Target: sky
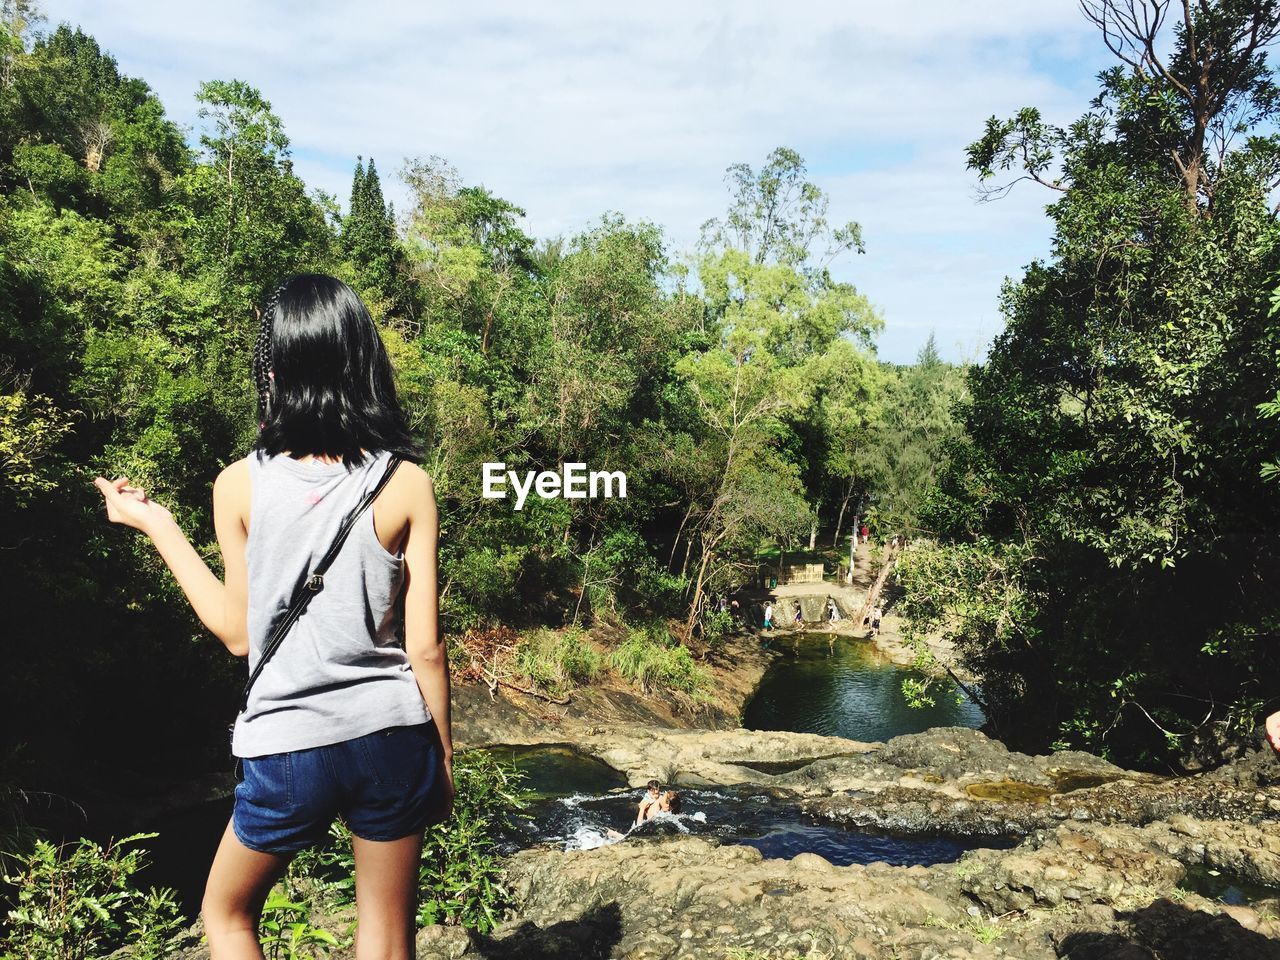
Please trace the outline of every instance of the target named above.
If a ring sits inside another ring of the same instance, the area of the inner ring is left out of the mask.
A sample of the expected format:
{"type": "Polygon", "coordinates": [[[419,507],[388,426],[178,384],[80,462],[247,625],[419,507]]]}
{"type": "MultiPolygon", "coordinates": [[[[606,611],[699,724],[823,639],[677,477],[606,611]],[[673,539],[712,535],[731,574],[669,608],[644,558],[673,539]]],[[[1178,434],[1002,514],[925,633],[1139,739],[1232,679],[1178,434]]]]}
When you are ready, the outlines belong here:
{"type": "Polygon", "coordinates": [[[308,184],[347,200],[357,155],[376,158],[387,198],[406,210],[407,191],[396,176],[406,158],[443,156],[468,184],[479,184],[526,210],[523,228],[534,237],[573,236],[610,211],[662,225],[673,257],[691,250],[703,222],[727,210],[726,166],[744,161],[757,170],[776,146],[789,146],[805,159],[809,178],[830,196],[829,220],[861,223],[867,252],[836,261],[832,275],[856,285],[884,315],[878,354],[890,362],[909,363],[932,332],[945,360],[979,361],[1002,326],[998,302],[1001,283],[1049,251],[1046,189],[1024,182],[999,201],[979,203],[964,152],[992,115],[1007,117],[1023,106],[1037,106],[1049,122],[1068,123],[1085,111],[1109,54],[1073,0],[936,0],[761,3],[650,0],[627,6],[578,0],[467,3],[234,0],[196,4],[178,0],[43,0],[47,28],[68,21],[94,36],[126,73],[149,82],[175,121],[198,130],[196,88],[207,79],[239,79],[258,87],[286,126],[296,170],[308,184]]]}

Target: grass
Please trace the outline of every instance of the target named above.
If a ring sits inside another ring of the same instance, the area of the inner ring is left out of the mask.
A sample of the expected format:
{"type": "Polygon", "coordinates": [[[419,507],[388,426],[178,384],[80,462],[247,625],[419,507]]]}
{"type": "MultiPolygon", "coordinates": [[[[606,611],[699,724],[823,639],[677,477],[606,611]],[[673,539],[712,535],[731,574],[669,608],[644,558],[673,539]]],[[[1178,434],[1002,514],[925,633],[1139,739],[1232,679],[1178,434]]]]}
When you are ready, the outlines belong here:
{"type": "Polygon", "coordinates": [[[602,657],[586,639],[579,628],[572,627],[560,633],[542,627],[523,635],[517,643],[514,658],[515,671],[541,689],[551,692],[560,692],[594,680],[602,667],[602,657]]]}
{"type": "Polygon", "coordinates": [[[655,636],[653,630],[632,629],[624,643],[612,652],[609,664],[622,676],[647,694],[656,689],[679,691],[698,698],[710,684],[710,674],[696,663],[686,647],[655,636]]]}
{"type": "Polygon", "coordinates": [[[930,914],[925,920],[925,926],[941,928],[970,935],[983,944],[990,944],[1002,938],[1005,932],[997,923],[985,921],[979,918],[973,917],[963,922],[951,922],[930,914]]]}
{"type": "Polygon", "coordinates": [[[954,864],[953,869],[954,876],[962,881],[970,878],[980,872],[983,866],[981,862],[976,859],[970,859],[968,860],[962,860],[954,864]]]}

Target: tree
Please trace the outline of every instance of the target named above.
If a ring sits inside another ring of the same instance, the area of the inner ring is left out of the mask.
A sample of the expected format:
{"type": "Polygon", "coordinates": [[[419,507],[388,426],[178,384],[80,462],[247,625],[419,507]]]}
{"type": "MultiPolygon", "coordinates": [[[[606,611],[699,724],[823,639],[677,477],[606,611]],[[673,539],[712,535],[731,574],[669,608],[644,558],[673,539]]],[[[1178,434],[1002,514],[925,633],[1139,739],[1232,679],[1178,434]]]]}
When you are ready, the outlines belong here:
{"type": "Polygon", "coordinates": [[[289,274],[329,259],[333,242],[321,208],[308,197],[304,185],[293,172],[288,139],[279,118],[259,91],[240,80],[203,82],[198,90],[199,116],[208,123],[200,138],[204,161],[187,176],[184,183],[194,215],[190,225],[191,258],[194,266],[210,275],[220,292],[228,318],[251,318],[251,304],[264,302],[266,294],[289,274]]]}
{"type": "Polygon", "coordinates": [[[732,195],[732,203],[724,220],[712,219],[703,224],[704,245],[741,250],[756,264],[772,261],[798,269],[824,270],[839,254],[852,250],[863,252],[861,227],[853,221],[832,229],[827,219],[830,198],[815,184],[804,178],[806,171],[802,158],[794,150],[779,146],[769,156],[758,173],[745,163],[732,164],[727,170],[725,178],[732,195]],[[819,241],[825,246],[820,253],[814,246],[819,241]]]}
{"type": "Polygon", "coordinates": [[[388,314],[405,319],[412,318],[414,311],[411,292],[406,281],[407,264],[397,236],[393,208],[385,202],[375,162],[371,157],[367,170],[359,157],[353,178],[348,215],[341,221],[340,246],[345,257],[352,262],[355,275],[355,286],[378,315],[388,314]]]}
{"type": "Polygon", "coordinates": [[[726,178],[733,192],[727,218],[705,223],[696,267],[706,306],[708,342],[688,354],[677,368],[692,400],[692,434],[704,439],[703,470],[678,472],[688,485],[689,504],[677,537],[686,537],[686,562],[696,546],[685,634],[692,635],[705,591],[747,565],[763,539],[810,527],[818,512],[808,504],[801,463],[788,451],[787,437],[812,413],[813,390],[825,354],[840,338],[865,347],[883,321],[852,284],[833,281],[828,269],[835,255],[861,249],[861,232],[854,222],[832,230],[827,221],[828,198],[818,186],[804,179],[804,163],[793,150],[776,149],[758,174],[742,163],[730,167],[726,178]]]}
{"type": "Polygon", "coordinates": [[[991,119],[984,136],[969,148],[969,165],[987,182],[1003,170],[1053,187],[1054,252],[1002,293],[1006,328],[969,381],[970,398],[961,408],[968,438],[958,445],[929,512],[955,562],[932,561],[926,551],[904,570],[920,624],[949,627],[969,663],[984,672],[983,692],[1000,731],[1029,746],[1077,745],[1148,763],[1212,755],[1231,734],[1248,727],[1280,685],[1280,666],[1265,654],[1280,632],[1278,502],[1261,477],[1264,463],[1280,446],[1279,426],[1256,415],[1275,390],[1275,324],[1268,309],[1280,258],[1276,218],[1270,204],[1280,153],[1270,129],[1280,110],[1264,48],[1277,36],[1280,14],[1274,3],[1204,2],[1184,4],[1170,39],[1160,33],[1169,3],[1085,3],[1085,10],[1123,64],[1100,75],[1101,89],[1089,112],[1068,128],[1053,128],[1028,109],[1007,123],[991,119]]]}
{"type": "Polygon", "coordinates": [[[867,457],[875,511],[882,526],[899,530],[918,530],[929,493],[946,467],[949,449],[964,433],[955,411],[965,392],[964,369],[942,362],[932,333],[919,352],[914,365],[886,369],[877,418],[869,432],[867,457]]]}

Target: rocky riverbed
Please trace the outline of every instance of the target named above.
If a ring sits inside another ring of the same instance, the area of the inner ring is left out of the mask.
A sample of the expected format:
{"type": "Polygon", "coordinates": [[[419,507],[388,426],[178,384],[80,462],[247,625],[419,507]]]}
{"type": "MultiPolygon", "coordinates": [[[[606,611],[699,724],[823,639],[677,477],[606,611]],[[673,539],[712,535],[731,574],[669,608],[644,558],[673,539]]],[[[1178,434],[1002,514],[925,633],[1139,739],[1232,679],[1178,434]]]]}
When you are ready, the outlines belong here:
{"type": "Polygon", "coordinates": [[[1181,960],[1280,958],[1280,763],[1260,749],[1228,768],[1191,778],[1160,778],[1128,772],[1077,752],[1035,758],[1010,752],[975,731],[945,728],[873,745],[794,735],[731,731],[651,733],[637,741],[637,731],[597,731],[580,746],[642,774],[671,763],[683,773],[721,775],[744,769],[744,762],[779,763],[843,747],[843,754],[766,778],[780,803],[788,797],[814,816],[836,819],[853,827],[1022,838],[1016,848],[971,850],[956,863],[906,867],[877,864],[838,867],[811,853],[775,861],[746,846],[719,845],[697,837],[645,838],[587,851],[526,850],[510,858],[507,875],[516,901],[515,917],[489,939],[442,927],[421,933],[418,957],[820,958],[1177,958],[1181,960]],[[1196,891],[1206,877],[1254,890],[1252,903],[1227,903],[1196,891]],[[643,769],[615,738],[667,759],[643,769]]]}
{"type": "Polygon", "coordinates": [[[489,937],[452,927],[431,927],[418,934],[418,960],[473,957],[773,960],[777,958],[871,958],[907,960],[1068,957],[1074,960],[1280,960],[1280,762],[1261,746],[1226,768],[1192,777],[1163,778],[1122,769],[1082,753],[1024,756],[970,729],[942,728],[872,744],[801,734],[583,724],[575,747],[615,765],[633,783],[658,778],[759,784],[777,804],[791,804],[814,819],[903,835],[989,836],[1017,846],[970,850],[957,861],[930,866],[836,865],[812,853],[771,860],[752,847],[681,835],[636,838],[586,851],[537,846],[509,857],[505,877],[515,900],[512,916],[489,937]]]}

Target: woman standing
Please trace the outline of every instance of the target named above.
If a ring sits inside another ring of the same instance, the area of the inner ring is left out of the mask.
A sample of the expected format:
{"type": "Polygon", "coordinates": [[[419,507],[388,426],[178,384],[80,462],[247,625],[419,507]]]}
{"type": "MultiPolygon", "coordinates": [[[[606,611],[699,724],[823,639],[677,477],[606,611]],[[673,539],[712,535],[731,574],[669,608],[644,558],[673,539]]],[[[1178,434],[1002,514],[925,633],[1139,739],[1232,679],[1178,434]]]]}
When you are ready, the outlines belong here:
{"type": "Polygon", "coordinates": [[[265,311],[253,361],[260,425],[252,454],[222,469],[213,486],[214,524],[224,563],[225,583],[214,575],[167,511],[124,478],[96,479],[111,521],[133,527],[150,537],[202,621],[233,653],[258,666],[264,644],[310,570],[331,545],[343,520],[389,469],[395,470],[372,506],[359,517],[303,616],[297,618],[264,668],[234,726],[233,751],[244,764],[232,815],[210,870],[202,910],[212,960],[259,960],[258,924],[265,897],[298,851],[323,840],[335,816],[351,827],[356,867],[357,958],[411,958],[413,951],[418,871],[424,830],[450,816],[453,799],[452,749],[447,656],[438,623],[437,512],[431,478],[423,471],[394,392],[391,365],[371,317],[354,290],[332,277],[305,273],[287,280],[265,311]]]}

